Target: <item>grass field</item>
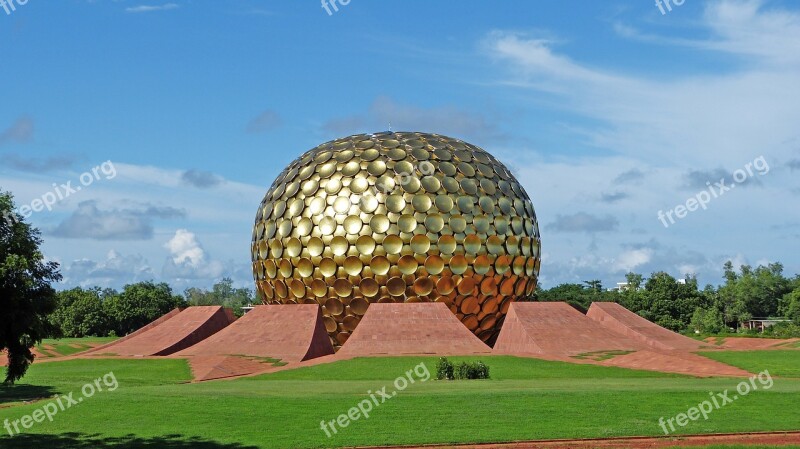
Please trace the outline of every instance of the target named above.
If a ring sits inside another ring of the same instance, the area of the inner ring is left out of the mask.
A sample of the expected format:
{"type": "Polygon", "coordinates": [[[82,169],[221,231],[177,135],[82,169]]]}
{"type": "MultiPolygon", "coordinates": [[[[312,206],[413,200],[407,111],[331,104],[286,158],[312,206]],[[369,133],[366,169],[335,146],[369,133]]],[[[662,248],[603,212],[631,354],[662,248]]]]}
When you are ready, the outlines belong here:
{"type": "Polygon", "coordinates": [[[775,376],[800,378],[800,355],[797,350],[787,350],[739,351],[724,351],[702,352],[700,354],[706,357],[728,364],[733,365],[754,373],[769,370],[770,375],[775,376]]]}
{"type": "Polygon", "coordinates": [[[45,357],[54,357],[67,356],[82,352],[97,346],[111,342],[117,339],[117,337],[88,337],[85,338],[44,339],[41,344],[37,346],[37,350],[45,357]]]}
{"type": "MultiPolygon", "coordinates": [[[[20,401],[72,392],[79,396],[82,386],[113,371],[119,386],[116,391],[100,393],[56,415],[53,422],[36,423],[20,435],[0,437],[1,448],[190,448],[210,449],[245,448],[303,448],[363,445],[480,442],[554,438],[574,438],[663,434],[657,419],[670,418],[707,399],[709,393],[735,389],[739,380],[727,378],[700,379],[659,373],[500,356],[479,357],[490,366],[492,379],[477,381],[434,381],[436,357],[413,357],[358,359],[231,381],[185,384],[191,375],[185,362],[178,360],[78,360],[35,364],[21,385],[0,388],[0,421],[21,419],[50,401],[19,405],[20,401]],[[418,366],[424,362],[432,378],[426,382],[412,372],[416,382],[372,410],[369,419],[355,420],[330,438],[319,428],[321,420],[332,421],[385,386],[390,393],[395,379],[418,366]]],[[[680,433],[798,430],[797,405],[800,400],[800,379],[776,379],[771,390],[757,391],[712,413],[707,421],[690,422],[680,433]]],[[[766,368],[786,371],[800,362],[800,351],[786,351],[781,360],[761,353],[735,361],[752,363],[754,372],[766,368]]],[[[457,361],[477,358],[450,358],[457,361]]]]}

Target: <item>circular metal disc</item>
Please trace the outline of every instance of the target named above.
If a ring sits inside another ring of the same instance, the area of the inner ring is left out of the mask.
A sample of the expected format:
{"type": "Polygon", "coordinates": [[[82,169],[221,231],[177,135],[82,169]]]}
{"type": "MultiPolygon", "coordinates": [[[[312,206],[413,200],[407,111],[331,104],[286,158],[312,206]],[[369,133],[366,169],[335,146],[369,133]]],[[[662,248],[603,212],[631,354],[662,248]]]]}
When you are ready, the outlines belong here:
{"type": "Polygon", "coordinates": [[[360,281],[359,290],[362,295],[366,296],[371,298],[376,296],[379,292],[380,286],[376,280],[372,278],[365,278],[360,281]]]}
{"type": "Polygon", "coordinates": [[[374,215],[370,221],[370,226],[375,233],[385,233],[388,229],[391,224],[387,216],[383,215],[374,215]]]}
{"type": "Polygon", "coordinates": [[[357,239],[356,243],[356,247],[359,253],[365,255],[371,255],[374,251],[376,247],[376,243],[374,239],[370,236],[366,235],[362,235],[357,239]]]}
{"type": "Polygon", "coordinates": [[[331,241],[330,245],[329,245],[334,255],[339,256],[345,255],[349,248],[349,242],[345,237],[341,236],[335,236],[331,241]]]}
{"type": "Polygon", "coordinates": [[[356,256],[348,256],[345,260],[343,265],[345,272],[351,276],[359,276],[361,273],[363,268],[363,264],[360,259],[356,256]]]}
{"type": "Polygon", "coordinates": [[[431,275],[437,275],[441,273],[444,269],[444,260],[439,256],[435,255],[431,255],[427,257],[424,265],[427,272],[431,275]]]}
{"type": "Polygon", "coordinates": [[[452,254],[456,250],[457,244],[457,240],[452,236],[448,235],[444,235],[439,238],[438,243],[438,247],[440,252],[447,255],[452,254]]]}
{"type": "Polygon", "coordinates": [[[387,290],[390,295],[395,296],[402,296],[405,292],[406,286],[405,282],[402,278],[398,277],[393,277],[387,281],[387,290]]]}
{"type": "Polygon", "coordinates": [[[395,235],[387,235],[383,241],[383,248],[387,254],[398,254],[402,251],[403,245],[403,240],[399,236],[395,235]]]}
{"type": "Polygon", "coordinates": [[[413,237],[410,242],[411,249],[415,252],[413,253],[424,255],[429,251],[431,244],[430,239],[426,235],[422,234],[418,234],[413,237]]]}
{"type": "Polygon", "coordinates": [[[403,274],[409,275],[415,273],[418,267],[418,263],[414,257],[415,256],[407,255],[403,256],[398,260],[397,265],[400,270],[403,274]]]}
{"type": "Polygon", "coordinates": [[[352,283],[348,280],[343,278],[339,278],[334,282],[333,286],[335,293],[341,297],[347,297],[352,293],[353,287],[352,283]]]}
{"type": "Polygon", "coordinates": [[[386,257],[382,256],[376,256],[371,259],[370,264],[370,268],[373,273],[377,275],[386,275],[390,269],[391,265],[389,261],[386,257]]]}

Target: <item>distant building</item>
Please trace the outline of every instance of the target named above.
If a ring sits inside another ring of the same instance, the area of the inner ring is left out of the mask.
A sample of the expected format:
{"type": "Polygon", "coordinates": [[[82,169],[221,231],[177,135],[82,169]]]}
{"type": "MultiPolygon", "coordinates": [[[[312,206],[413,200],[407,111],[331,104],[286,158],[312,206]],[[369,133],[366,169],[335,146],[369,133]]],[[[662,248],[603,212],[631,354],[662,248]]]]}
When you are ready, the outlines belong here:
{"type": "Polygon", "coordinates": [[[757,331],[762,332],[767,328],[779,323],[784,322],[791,322],[791,320],[784,319],[768,318],[754,318],[749,320],[742,323],[743,328],[751,330],[759,330],[757,331]]]}
{"type": "Polygon", "coordinates": [[[254,307],[252,304],[248,304],[248,306],[241,307],[241,309],[243,312],[243,314],[246,314],[254,309],[254,307]]]}
{"type": "Polygon", "coordinates": [[[609,288],[608,291],[612,291],[621,292],[634,288],[627,282],[617,282],[617,287],[613,288],[609,288]]]}

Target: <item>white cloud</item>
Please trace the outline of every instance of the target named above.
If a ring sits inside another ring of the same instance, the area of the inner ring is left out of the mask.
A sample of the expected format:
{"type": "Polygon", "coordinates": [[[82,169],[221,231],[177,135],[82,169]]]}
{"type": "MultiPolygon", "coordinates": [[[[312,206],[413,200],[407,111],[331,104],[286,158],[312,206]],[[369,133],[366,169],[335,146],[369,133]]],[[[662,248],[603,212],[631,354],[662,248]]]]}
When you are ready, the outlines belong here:
{"type": "Polygon", "coordinates": [[[624,252],[618,255],[615,260],[613,266],[616,271],[630,272],[647,263],[651,260],[653,254],[653,250],[649,248],[643,248],[641,249],[636,249],[624,252]]]}
{"type": "Polygon", "coordinates": [[[212,279],[220,277],[223,273],[225,267],[218,261],[209,259],[204,249],[197,239],[195,234],[185,229],[178,229],[172,238],[163,245],[171,253],[162,270],[162,276],[167,278],[190,279],[212,279]]]}
{"type": "Polygon", "coordinates": [[[172,3],[168,3],[161,5],[141,5],[128,7],[124,10],[129,13],[140,13],[160,11],[171,10],[179,8],[179,5],[172,3]]]}
{"type": "Polygon", "coordinates": [[[85,258],[74,260],[68,264],[62,266],[63,279],[61,283],[64,287],[89,287],[96,286],[117,288],[123,284],[155,279],[155,274],[145,258],[138,254],[124,255],[112,249],[107,253],[106,257],[98,262],[85,258]]]}
{"type": "Polygon", "coordinates": [[[735,51],[746,62],[738,68],[724,72],[666,76],[656,73],[648,75],[631,75],[615,69],[589,66],[558,52],[558,41],[506,31],[496,31],[487,35],[482,47],[492,59],[507,68],[507,75],[500,83],[528,91],[533,95],[555,95],[558,107],[597,120],[601,125],[576,130],[592,145],[651,161],[677,160],[704,165],[735,165],[765,152],[785,152],[789,150],[780,144],[798,136],[796,124],[800,119],[800,90],[796,89],[800,56],[800,14],[774,9],[765,11],[758,2],[729,2],[708,4],[701,26],[714,37],[706,41],[681,42],[694,48],[686,51],[719,53],[735,51]],[[765,65],[765,60],[782,62],[765,65]]]}

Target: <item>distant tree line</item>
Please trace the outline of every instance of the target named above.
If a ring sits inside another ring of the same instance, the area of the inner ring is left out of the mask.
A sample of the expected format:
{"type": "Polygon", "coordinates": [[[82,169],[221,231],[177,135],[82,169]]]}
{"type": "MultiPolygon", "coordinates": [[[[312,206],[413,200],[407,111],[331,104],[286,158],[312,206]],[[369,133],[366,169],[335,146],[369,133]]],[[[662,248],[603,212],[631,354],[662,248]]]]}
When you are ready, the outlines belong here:
{"type": "Polygon", "coordinates": [[[582,284],[570,283],[562,284],[547,290],[538,289],[533,300],[544,301],[565,301],[580,310],[586,311],[593,301],[609,301],[616,302],[649,320],[674,331],[710,334],[738,331],[742,323],[754,318],[772,317],[786,319],[793,322],[781,323],[767,329],[764,333],[779,336],[800,336],[800,275],[790,279],[783,275],[783,267],[779,262],[754,268],[743,264],[736,273],[731,261],[724,264],[724,283],[718,287],[707,285],[701,290],[695,277],[686,275],[685,284],[664,272],[653,273],[646,281],[641,274],[631,273],[626,274],[627,285],[620,291],[604,289],[599,280],[586,281],[582,284]]]}
{"type": "Polygon", "coordinates": [[[241,316],[243,307],[253,302],[253,291],[245,288],[234,288],[231,278],[225,278],[208,290],[193,287],[186,290],[183,296],[173,294],[172,288],[167,283],[141,282],[127,285],[119,292],[113,289],[89,288],[78,287],[56,293],[55,308],[48,316],[54,336],[65,337],[104,336],[123,336],[138,329],[177,307],[217,305],[232,308],[236,315],[241,316]]]}

